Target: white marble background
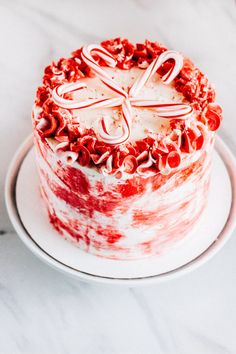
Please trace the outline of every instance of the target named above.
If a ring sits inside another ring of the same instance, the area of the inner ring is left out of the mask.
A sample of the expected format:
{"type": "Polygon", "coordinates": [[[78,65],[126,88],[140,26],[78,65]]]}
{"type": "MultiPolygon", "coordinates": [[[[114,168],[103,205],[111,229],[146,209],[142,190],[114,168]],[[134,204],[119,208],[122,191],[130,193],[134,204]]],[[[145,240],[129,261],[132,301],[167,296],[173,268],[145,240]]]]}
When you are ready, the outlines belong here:
{"type": "Polygon", "coordinates": [[[4,180],[9,162],[15,150],[31,130],[30,114],[34,93],[41,77],[44,66],[50,61],[68,53],[83,43],[95,42],[113,36],[128,36],[133,40],[142,41],[145,37],[162,41],[170,47],[185,52],[203,69],[217,86],[219,100],[224,107],[225,119],[221,134],[236,154],[235,136],[236,132],[235,102],[236,84],[236,8],[233,0],[158,0],[138,0],[134,1],[116,0],[77,0],[6,1],[0,0],[0,151],[0,302],[0,354],[65,354],[69,353],[94,354],[200,354],[236,354],[236,232],[220,253],[200,269],[182,278],[158,285],[133,289],[85,284],[71,279],[50,268],[33,256],[17,237],[6,214],[3,194],[4,180]]]}

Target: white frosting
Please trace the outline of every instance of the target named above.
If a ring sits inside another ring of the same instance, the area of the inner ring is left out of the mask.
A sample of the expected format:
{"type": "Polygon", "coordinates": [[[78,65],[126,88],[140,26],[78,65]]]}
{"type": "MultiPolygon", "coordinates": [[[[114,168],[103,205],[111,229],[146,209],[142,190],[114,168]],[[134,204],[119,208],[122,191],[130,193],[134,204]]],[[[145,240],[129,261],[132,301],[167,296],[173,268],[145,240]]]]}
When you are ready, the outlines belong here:
{"type": "MultiPolygon", "coordinates": [[[[147,134],[147,132],[153,132],[155,133],[168,131],[169,123],[169,119],[159,118],[154,109],[148,108],[133,108],[133,118],[130,141],[133,141],[144,138],[147,134]]],[[[97,133],[99,121],[103,116],[113,116],[113,125],[110,132],[112,134],[117,133],[117,128],[121,127],[122,115],[121,109],[118,107],[116,108],[94,108],[83,110],[73,110],[73,118],[86,128],[93,128],[97,133]]],[[[153,76],[136,97],[140,98],[156,100],[162,102],[176,102],[180,103],[184,102],[184,98],[182,94],[178,93],[171,84],[167,85],[163,83],[158,74],[154,74],[153,76]]],[[[73,99],[77,99],[81,101],[94,98],[98,99],[118,97],[118,95],[103,84],[98,77],[81,79],[81,82],[85,82],[88,88],[77,91],[73,93],[73,99]]],[[[129,70],[123,70],[116,68],[110,68],[104,67],[103,70],[107,72],[119,85],[127,91],[138,77],[143,73],[143,70],[136,67],[129,70]]]]}
{"type": "MultiPolygon", "coordinates": [[[[65,189],[69,195],[70,190],[54,172],[57,166],[58,157],[48,149],[47,152],[47,163],[43,158],[39,150],[37,150],[37,160],[39,168],[41,184],[47,196],[45,200],[48,208],[53,213],[55,212],[57,216],[62,222],[67,223],[71,220],[76,220],[80,226],[80,234],[86,233],[88,223],[94,226],[99,225],[104,228],[108,228],[113,224],[125,237],[118,241],[118,246],[130,250],[130,254],[120,253],[119,249],[115,252],[112,246],[108,247],[105,242],[102,248],[95,249],[93,241],[101,242],[101,236],[97,234],[93,227],[89,228],[89,237],[92,242],[90,246],[80,241],[77,245],[81,248],[98,255],[112,258],[114,254],[120,258],[141,258],[146,256],[143,250],[140,246],[141,243],[156,240],[157,244],[156,249],[160,251],[172,247],[175,242],[178,238],[169,240],[166,236],[164,230],[170,227],[179,224],[187,223],[199,213],[205,202],[204,190],[209,179],[211,155],[210,150],[207,158],[203,164],[203,169],[200,175],[193,173],[189,177],[184,183],[175,185],[178,175],[172,176],[162,187],[155,191],[152,190],[152,185],[147,186],[145,193],[136,198],[129,203],[129,207],[125,213],[121,212],[118,208],[112,217],[101,212],[95,211],[92,219],[88,219],[88,216],[56,196],[51,189],[45,176],[48,176],[52,184],[65,189]],[[158,220],[151,225],[147,224],[133,224],[135,211],[143,211],[148,213],[153,212],[158,209],[158,220]],[[174,212],[181,204],[186,201],[186,208],[182,209],[181,221],[175,217],[167,219],[165,215],[174,212]]],[[[91,173],[87,175],[91,188],[91,193],[95,196],[99,197],[96,187],[98,179],[103,185],[105,190],[110,187],[108,181],[112,181],[99,174],[86,168],[80,167],[81,171],[91,173]]],[[[83,200],[87,201],[87,196],[79,192],[75,193],[83,200]]],[[[71,223],[70,226],[75,233],[79,231],[71,223]]],[[[123,182],[119,180],[112,180],[116,185],[123,182]]],[[[70,238],[66,231],[62,231],[67,238],[70,238]]],[[[208,148],[212,148],[212,143],[208,148]]]]}

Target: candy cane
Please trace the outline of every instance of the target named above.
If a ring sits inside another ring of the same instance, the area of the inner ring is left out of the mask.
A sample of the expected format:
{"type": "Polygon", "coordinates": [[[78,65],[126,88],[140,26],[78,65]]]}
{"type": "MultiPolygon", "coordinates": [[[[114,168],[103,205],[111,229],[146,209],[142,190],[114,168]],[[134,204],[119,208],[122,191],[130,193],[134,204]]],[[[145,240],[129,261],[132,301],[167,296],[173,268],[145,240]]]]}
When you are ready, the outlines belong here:
{"type": "Polygon", "coordinates": [[[115,67],[117,62],[116,61],[110,53],[102,47],[101,46],[93,45],[83,46],[81,55],[84,61],[97,75],[108,87],[125,98],[127,98],[129,94],[125,91],[115,83],[113,79],[111,79],[107,73],[99,66],[91,54],[95,54],[100,57],[111,67],[115,67]]]}
{"type": "Polygon", "coordinates": [[[151,108],[156,110],[158,116],[162,118],[187,120],[190,117],[193,111],[192,107],[186,104],[178,103],[161,103],[156,100],[148,100],[136,97],[137,95],[147,82],[166,61],[170,59],[174,60],[174,63],[168,72],[162,78],[164,83],[169,84],[179,73],[183,65],[183,59],[181,55],[174,51],[167,51],[163,53],[153,61],[140,77],[136,80],[128,92],[127,92],[117,84],[97,62],[93,56],[97,56],[104,60],[108,66],[115,67],[117,63],[113,56],[101,46],[93,45],[83,46],[81,55],[84,61],[90,68],[101,80],[101,81],[115,93],[118,94],[119,97],[98,99],[89,99],[84,101],[80,101],[71,99],[67,99],[63,97],[64,94],[87,88],[87,86],[84,82],[64,84],[55,88],[52,93],[53,100],[58,106],[69,109],[108,108],[117,107],[121,106],[123,117],[123,123],[121,127],[121,133],[117,135],[112,135],[109,131],[108,125],[112,121],[112,117],[102,117],[100,121],[99,134],[101,139],[108,144],[121,144],[128,140],[131,134],[132,116],[132,107],[143,108],[151,108]]]}
{"type": "Polygon", "coordinates": [[[72,100],[63,98],[62,95],[66,93],[71,93],[88,87],[85,83],[81,82],[82,83],[76,83],[64,84],[55,88],[52,92],[52,97],[55,103],[60,107],[68,109],[79,109],[94,108],[109,107],[113,107],[120,106],[122,103],[123,99],[120,97],[113,98],[97,99],[89,99],[81,102],[77,100],[72,100]]]}
{"type": "Polygon", "coordinates": [[[128,129],[127,125],[123,125],[122,128],[122,133],[119,135],[111,135],[108,130],[107,125],[107,123],[104,116],[101,120],[101,126],[99,132],[99,134],[103,141],[107,143],[112,145],[121,144],[128,140],[130,134],[130,130],[128,129]]]}
{"type": "Polygon", "coordinates": [[[159,117],[163,118],[180,119],[188,119],[190,115],[191,115],[193,111],[192,107],[186,104],[178,103],[160,103],[159,101],[151,100],[147,100],[131,98],[130,101],[134,107],[146,107],[155,109],[159,117]]]}
{"type": "Polygon", "coordinates": [[[160,56],[155,59],[154,60],[145,71],[134,83],[129,92],[130,97],[135,97],[140,91],[146,83],[156,72],[161,66],[165,62],[170,59],[173,59],[175,63],[174,64],[170,70],[162,77],[162,81],[167,84],[169,84],[179,73],[182,68],[183,64],[183,59],[181,55],[177,52],[173,51],[164,51],[160,56]]]}

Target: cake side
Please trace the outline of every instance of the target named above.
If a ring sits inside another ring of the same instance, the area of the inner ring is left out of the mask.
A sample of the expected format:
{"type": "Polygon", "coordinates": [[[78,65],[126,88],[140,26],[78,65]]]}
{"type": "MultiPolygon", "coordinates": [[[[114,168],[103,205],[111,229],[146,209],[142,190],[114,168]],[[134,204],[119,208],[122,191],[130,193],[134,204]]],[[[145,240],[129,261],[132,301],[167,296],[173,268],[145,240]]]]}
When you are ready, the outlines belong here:
{"type": "Polygon", "coordinates": [[[189,60],[157,43],[147,42],[141,44],[133,45],[126,40],[116,39],[102,43],[102,47],[88,46],[73,53],[71,58],[62,60],[46,68],[43,85],[38,89],[33,115],[33,121],[37,160],[41,184],[41,191],[51,222],[60,233],[74,241],[80,248],[100,256],[117,259],[133,259],[158,254],[168,250],[194,227],[206,205],[210,176],[210,171],[215,132],[222,119],[220,106],[214,102],[216,93],[206,78],[189,60]],[[115,60],[115,67],[108,66],[115,60]]]}
{"type": "Polygon", "coordinates": [[[191,162],[188,166],[170,175],[157,174],[149,177],[142,177],[137,174],[128,179],[119,179],[109,176],[105,176],[95,170],[79,166],[68,166],[54,153],[46,142],[36,138],[37,159],[41,184],[41,192],[47,206],[51,222],[60,233],[75,243],[81,248],[91,253],[101,256],[116,259],[126,259],[139,258],[159,254],[171,248],[178,241],[182,239],[192,229],[207,203],[208,188],[210,180],[211,162],[213,139],[209,141],[196,160],[191,162]]]}

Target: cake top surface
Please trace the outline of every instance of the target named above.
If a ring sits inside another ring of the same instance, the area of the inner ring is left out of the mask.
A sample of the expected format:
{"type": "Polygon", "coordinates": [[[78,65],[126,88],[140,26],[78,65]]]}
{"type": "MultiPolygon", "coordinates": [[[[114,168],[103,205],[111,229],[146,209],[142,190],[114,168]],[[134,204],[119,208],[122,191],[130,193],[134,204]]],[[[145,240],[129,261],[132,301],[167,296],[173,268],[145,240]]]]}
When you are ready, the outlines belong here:
{"type": "Polygon", "coordinates": [[[181,166],[181,161],[184,157],[202,149],[208,136],[218,129],[222,118],[221,108],[215,101],[215,91],[203,73],[188,59],[178,52],[171,51],[159,43],[147,41],[143,44],[132,44],[126,39],[116,39],[105,41],[98,45],[85,46],[72,53],[71,57],[54,62],[45,69],[42,86],[38,87],[33,114],[34,127],[42,139],[46,140],[57,153],[63,155],[68,164],[78,163],[83,166],[94,167],[106,174],[113,174],[119,177],[124,173],[154,174],[159,172],[166,173],[181,166]]]}

